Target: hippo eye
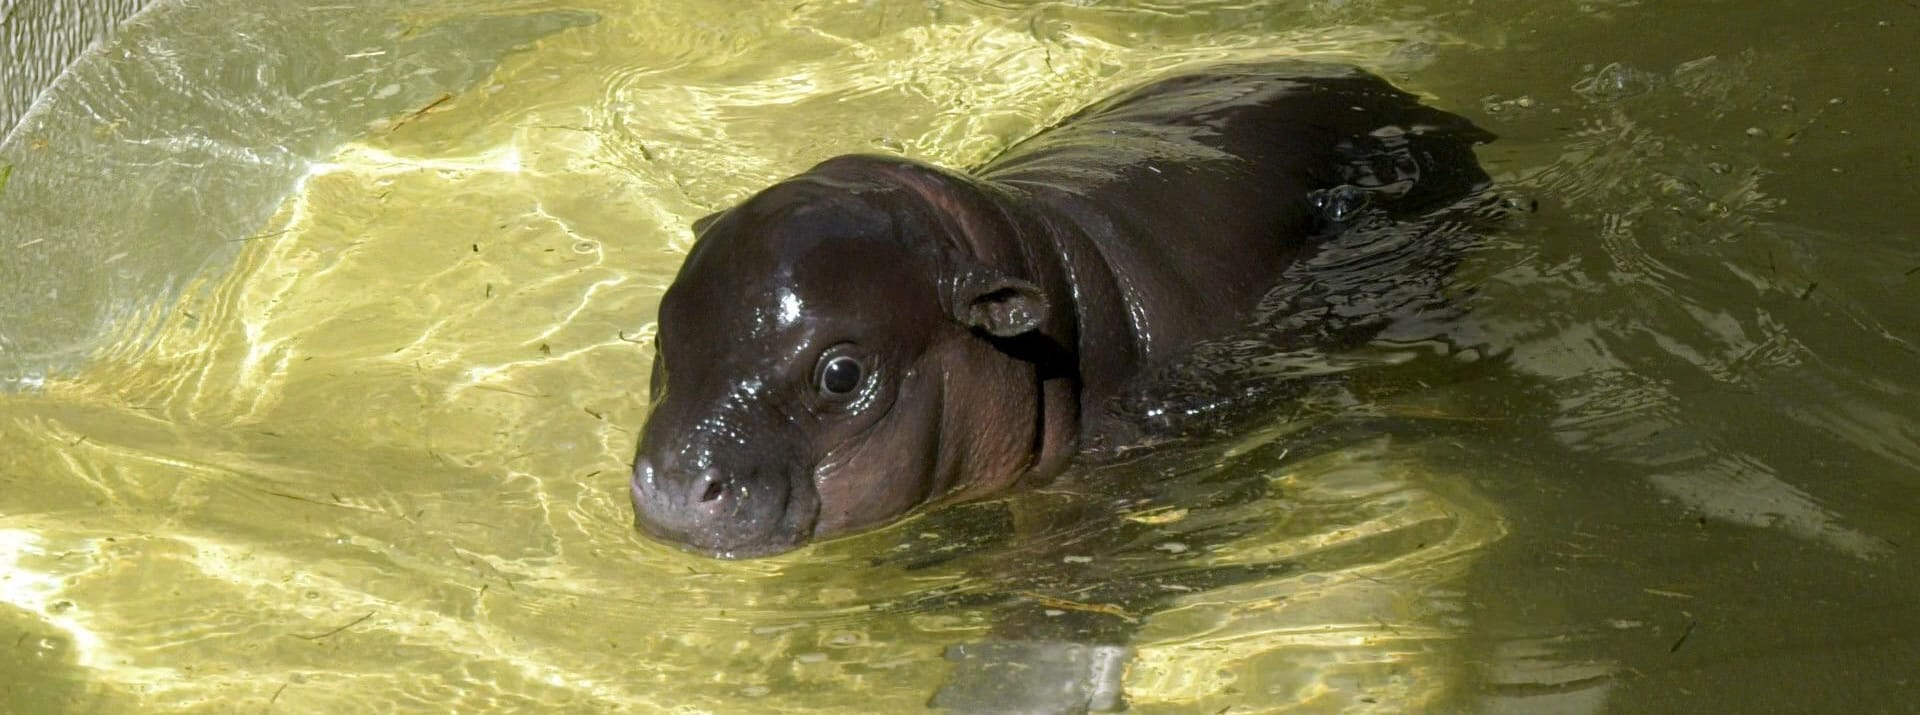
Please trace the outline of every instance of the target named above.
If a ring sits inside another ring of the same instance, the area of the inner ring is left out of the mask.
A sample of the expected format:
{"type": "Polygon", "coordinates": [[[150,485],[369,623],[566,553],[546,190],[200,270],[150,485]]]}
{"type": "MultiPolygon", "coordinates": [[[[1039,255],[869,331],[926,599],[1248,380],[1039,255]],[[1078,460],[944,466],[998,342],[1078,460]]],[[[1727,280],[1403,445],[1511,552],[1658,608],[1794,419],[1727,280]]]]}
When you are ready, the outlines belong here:
{"type": "Polygon", "coordinates": [[[853,394],[862,383],[863,369],[859,361],[849,356],[842,355],[830,358],[822,365],[819,375],[819,385],[822,392],[832,396],[843,397],[853,394]]]}

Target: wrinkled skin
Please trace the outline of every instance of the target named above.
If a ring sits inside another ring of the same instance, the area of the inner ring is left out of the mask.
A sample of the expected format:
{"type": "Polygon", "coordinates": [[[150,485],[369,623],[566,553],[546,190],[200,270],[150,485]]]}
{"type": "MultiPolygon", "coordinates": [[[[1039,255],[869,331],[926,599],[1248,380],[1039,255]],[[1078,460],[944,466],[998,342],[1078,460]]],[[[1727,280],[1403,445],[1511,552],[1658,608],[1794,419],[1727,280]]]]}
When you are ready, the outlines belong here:
{"type": "Polygon", "coordinates": [[[656,538],[720,558],[765,555],[887,523],[925,504],[980,497],[1062,468],[1107,401],[1131,381],[1196,342],[1235,327],[1288,266],[1332,230],[1321,207],[1335,188],[1393,211],[1423,211],[1485,184],[1470,145],[1491,138],[1462,119],[1421,105],[1374,76],[1338,66],[1280,62],[1222,67],[1155,82],[1088,108],[968,175],[898,158],[850,155],[831,159],[696,224],[697,242],[662,300],[650,415],[642,434],[630,490],[640,528],[656,538]]]}

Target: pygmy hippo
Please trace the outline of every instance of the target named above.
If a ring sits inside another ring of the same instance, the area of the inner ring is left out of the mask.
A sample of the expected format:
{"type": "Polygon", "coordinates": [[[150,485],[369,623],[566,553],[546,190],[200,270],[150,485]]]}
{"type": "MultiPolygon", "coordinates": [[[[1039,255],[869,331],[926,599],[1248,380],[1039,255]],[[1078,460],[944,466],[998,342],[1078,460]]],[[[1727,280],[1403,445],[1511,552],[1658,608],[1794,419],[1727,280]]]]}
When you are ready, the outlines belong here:
{"type": "Polygon", "coordinates": [[[648,417],[633,468],[630,495],[640,528],[657,539],[721,558],[757,557],[888,523],[925,504],[975,499],[1063,468],[1109,398],[1199,341],[1235,328],[1288,267],[1338,229],[1325,204],[1358,194],[1376,205],[1419,211],[1451,203],[1488,182],[1470,148],[1492,136],[1357,69],[1294,60],[1209,67],[1155,81],[1094,104],[965,174],[894,156],[849,155],[833,158],[694,224],[697,240],[661,302],[648,417]]]}

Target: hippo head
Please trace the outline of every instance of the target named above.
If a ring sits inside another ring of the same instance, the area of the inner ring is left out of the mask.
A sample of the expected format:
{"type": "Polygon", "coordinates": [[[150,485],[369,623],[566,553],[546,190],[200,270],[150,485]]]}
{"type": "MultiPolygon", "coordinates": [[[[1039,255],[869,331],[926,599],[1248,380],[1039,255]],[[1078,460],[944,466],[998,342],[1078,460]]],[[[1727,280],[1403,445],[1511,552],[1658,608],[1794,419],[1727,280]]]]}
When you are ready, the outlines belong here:
{"type": "Polygon", "coordinates": [[[978,198],[948,196],[967,180],[896,160],[842,158],[772,186],[734,208],[696,222],[697,241],[661,302],[648,417],[634,464],[631,495],[639,527],[654,538],[726,559],[766,555],[891,521],[927,502],[986,493],[1009,485],[1039,462],[1045,440],[1040,369],[1016,347],[1038,335],[1050,301],[1034,283],[986,264],[968,246],[979,244],[981,232],[1008,230],[1001,214],[979,210],[978,198]]]}

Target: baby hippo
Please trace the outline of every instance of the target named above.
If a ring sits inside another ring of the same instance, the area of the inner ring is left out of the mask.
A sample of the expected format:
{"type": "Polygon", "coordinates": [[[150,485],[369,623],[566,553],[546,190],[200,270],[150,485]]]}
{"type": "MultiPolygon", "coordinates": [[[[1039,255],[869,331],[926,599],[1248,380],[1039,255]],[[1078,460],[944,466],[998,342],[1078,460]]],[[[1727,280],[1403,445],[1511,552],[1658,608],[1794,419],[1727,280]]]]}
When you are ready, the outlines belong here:
{"type": "Polygon", "coordinates": [[[651,386],[652,405],[634,461],[631,496],[639,527],[654,538],[719,558],[759,557],[888,523],[923,505],[979,498],[1061,470],[1119,391],[1200,341],[1237,328],[1286,269],[1339,229],[1324,206],[1330,196],[1358,196],[1393,212],[1431,209],[1459,200],[1488,183],[1471,150],[1492,136],[1357,69],[1293,60],[1211,67],[1154,81],[1090,106],[971,172],[954,171],[902,158],[858,155],[835,157],[694,224],[697,240],[662,300],[651,386]]]}

